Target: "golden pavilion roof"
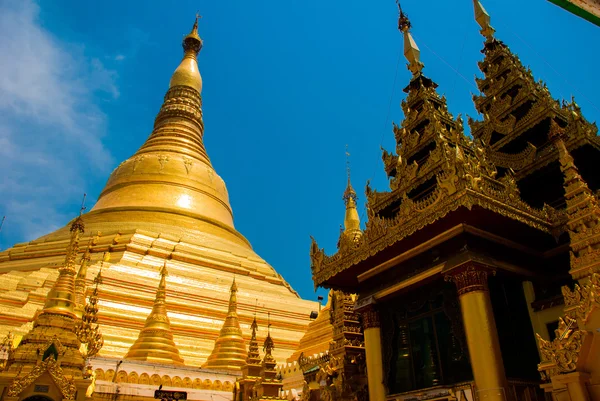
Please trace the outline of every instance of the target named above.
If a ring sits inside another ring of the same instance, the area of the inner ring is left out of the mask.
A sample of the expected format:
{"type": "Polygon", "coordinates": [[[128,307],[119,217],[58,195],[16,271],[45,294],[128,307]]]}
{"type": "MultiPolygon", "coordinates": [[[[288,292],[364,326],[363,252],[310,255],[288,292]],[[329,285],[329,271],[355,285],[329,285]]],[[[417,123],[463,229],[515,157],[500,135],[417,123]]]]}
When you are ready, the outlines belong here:
{"type": "MultiPolygon", "coordinates": [[[[407,16],[400,10],[399,27],[404,39],[404,51],[412,77],[409,84],[404,90],[408,96],[401,103],[405,117],[400,126],[394,125],[393,129],[396,142],[396,155],[383,151],[385,170],[389,177],[391,192],[380,192],[372,190],[367,182],[366,188],[368,221],[362,236],[357,241],[348,241],[342,233],[338,245],[338,251],[331,256],[324,253],[313,238],[310,252],[314,286],[326,285],[330,278],[425,228],[461,208],[470,210],[475,207],[515,221],[552,236],[557,236],[564,230],[565,214],[547,205],[542,208],[532,207],[521,198],[514,171],[504,169],[500,174],[489,153],[489,146],[480,135],[481,126],[471,124],[474,140],[465,136],[461,117],[454,118],[448,110],[445,98],[436,92],[437,84],[423,74],[424,65],[420,60],[420,52],[410,32],[410,23],[407,16]]],[[[477,15],[484,32],[488,37],[486,45],[491,41],[495,41],[488,17],[477,15]]],[[[586,135],[595,133],[591,127],[586,135]]]]}
{"type": "Polygon", "coordinates": [[[236,294],[238,289],[234,278],[230,291],[230,295],[228,313],[220,332],[219,336],[215,342],[214,348],[207,360],[202,366],[204,368],[230,370],[238,370],[245,365],[248,354],[246,350],[245,344],[237,313],[237,298],[236,294]]]}
{"type": "Polygon", "coordinates": [[[128,351],[124,358],[131,360],[171,364],[184,364],[183,358],[179,355],[179,351],[174,342],[170,322],[167,314],[166,301],[166,287],[167,265],[166,260],[160,272],[160,281],[157,289],[156,296],[152,310],[146,320],[144,327],[140,332],[138,338],[128,351]]]}

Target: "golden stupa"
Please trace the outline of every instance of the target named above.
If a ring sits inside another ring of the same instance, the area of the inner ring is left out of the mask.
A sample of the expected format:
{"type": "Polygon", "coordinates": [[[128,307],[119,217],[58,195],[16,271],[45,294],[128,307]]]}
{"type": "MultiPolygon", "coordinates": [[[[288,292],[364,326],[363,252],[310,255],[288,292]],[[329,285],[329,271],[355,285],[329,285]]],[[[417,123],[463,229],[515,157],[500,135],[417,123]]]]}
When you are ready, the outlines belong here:
{"type": "MultiPolygon", "coordinates": [[[[245,345],[237,314],[237,298],[236,294],[238,289],[234,278],[230,291],[230,297],[228,313],[213,350],[207,361],[203,366],[204,368],[219,369],[235,369],[240,368],[246,364],[246,360],[248,356],[245,345]]],[[[256,323],[254,319],[253,325],[256,323]]]]}
{"type": "Polygon", "coordinates": [[[166,260],[160,274],[160,279],[153,308],[147,318],[143,329],[141,330],[138,338],[128,351],[124,358],[129,360],[146,361],[158,363],[179,364],[184,363],[174,342],[171,327],[166,308],[166,287],[167,265],[166,260]]]}
{"type": "MultiPolygon", "coordinates": [[[[229,312],[229,286],[235,276],[240,290],[237,294],[237,313],[242,334],[249,338],[256,300],[268,299],[263,308],[265,314],[271,313],[272,335],[278,343],[274,358],[283,361],[294,352],[309,323],[310,311],[317,309],[316,303],[303,300],[275,270],[254,252],[248,240],[236,230],[225,184],[213,168],[203,143],[204,127],[201,96],[202,82],[197,63],[197,56],[202,46],[196,21],[191,32],[183,39],[184,57],[172,76],[162,107],[156,117],[151,135],[135,154],[123,162],[113,171],[93,208],[81,217],[87,230],[81,236],[81,244],[89,244],[82,273],[76,280],[76,301],[82,302],[85,283],[90,284],[100,268],[104,252],[103,284],[99,291],[99,321],[105,341],[99,357],[124,358],[138,337],[154,304],[157,270],[169,259],[168,311],[174,343],[186,365],[199,366],[206,362],[229,312]]],[[[0,253],[0,338],[11,331],[17,340],[29,331],[35,313],[43,306],[47,294],[58,276],[58,268],[63,262],[70,236],[69,225],[33,241],[19,244],[0,253]]],[[[82,305],[75,305],[75,312],[81,313],[82,305]]]]}

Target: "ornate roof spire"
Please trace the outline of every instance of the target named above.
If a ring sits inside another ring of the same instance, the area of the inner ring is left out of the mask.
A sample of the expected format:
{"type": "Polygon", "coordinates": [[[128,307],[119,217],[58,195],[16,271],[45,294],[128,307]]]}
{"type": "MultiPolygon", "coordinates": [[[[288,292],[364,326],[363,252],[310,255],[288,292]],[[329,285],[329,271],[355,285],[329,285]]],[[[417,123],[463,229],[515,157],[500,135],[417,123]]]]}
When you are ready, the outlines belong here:
{"type": "Polygon", "coordinates": [[[252,323],[251,328],[252,332],[248,350],[248,355],[246,361],[247,364],[260,364],[261,360],[260,358],[258,342],[256,336],[258,327],[255,315],[252,323]]]}
{"type": "Polygon", "coordinates": [[[238,370],[246,364],[246,359],[248,356],[245,345],[237,314],[237,298],[236,294],[238,290],[235,277],[231,286],[228,313],[215,344],[213,351],[205,363],[202,367],[212,369],[219,369],[238,370]]]}
{"type": "Polygon", "coordinates": [[[183,365],[184,363],[174,342],[166,307],[166,288],[167,262],[166,259],[160,273],[160,281],[157,290],[153,308],[146,320],[144,327],[140,332],[139,337],[126,354],[125,359],[183,365]]]}
{"type": "Polygon", "coordinates": [[[170,84],[170,88],[178,86],[185,86],[190,87],[196,90],[200,93],[202,89],[202,79],[199,72],[197,62],[197,56],[202,46],[202,41],[198,34],[198,20],[200,16],[196,14],[196,19],[191,31],[184,39],[182,44],[184,51],[183,59],[171,78],[170,84]]]}
{"type": "Polygon", "coordinates": [[[348,151],[348,147],[346,144],[347,186],[344,192],[343,199],[345,203],[346,209],[344,223],[344,234],[354,237],[357,235],[361,235],[360,224],[360,219],[356,207],[357,195],[351,184],[350,165],[349,158],[350,154],[348,151]]]}
{"type": "Polygon", "coordinates": [[[581,279],[595,273],[600,273],[600,252],[598,248],[600,238],[594,228],[600,224],[600,202],[590,189],[579,173],[573,158],[567,149],[564,141],[565,131],[553,118],[551,123],[549,136],[558,150],[560,167],[564,177],[564,184],[566,205],[567,223],[570,238],[571,258],[571,268],[570,272],[574,279],[581,279]]]}
{"type": "Polygon", "coordinates": [[[402,10],[399,1],[397,1],[399,12],[398,29],[403,33],[404,41],[404,55],[408,62],[408,68],[414,76],[418,75],[425,65],[420,61],[420,50],[413,38],[410,32],[411,24],[406,14],[402,10]]]}
{"type": "Polygon", "coordinates": [[[274,342],[270,334],[270,325],[271,327],[270,318],[270,312],[268,312],[268,333],[263,345],[263,350],[265,353],[265,355],[263,359],[263,364],[266,364],[277,363],[272,355],[272,352],[274,348],[274,342]]]}
{"type": "Polygon", "coordinates": [[[489,41],[493,40],[494,38],[495,29],[490,25],[490,17],[484,8],[479,0],[473,0],[475,16],[476,21],[480,25],[481,29],[480,31],[483,36],[489,41]]]}

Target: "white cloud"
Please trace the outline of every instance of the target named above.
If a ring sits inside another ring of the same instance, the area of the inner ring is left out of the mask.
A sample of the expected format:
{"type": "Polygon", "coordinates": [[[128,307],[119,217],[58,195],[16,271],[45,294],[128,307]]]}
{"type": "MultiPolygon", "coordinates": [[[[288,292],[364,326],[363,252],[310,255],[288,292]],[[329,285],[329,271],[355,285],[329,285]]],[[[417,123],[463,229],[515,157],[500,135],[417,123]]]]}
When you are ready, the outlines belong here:
{"type": "Polygon", "coordinates": [[[114,57],[115,62],[116,61],[123,61],[125,59],[125,55],[121,54],[119,54],[114,57]]]}
{"type": "Polygon", "coordinates": [[[7,214],[7,221],[2,234],[4,246],[10,245],[7,240],[31,240],[63,224],[70,217],[60,214],[61,207],[86,190],[86,171],[94,171],[104,176],[112,163],[111,155],[101,142],[107,118],[95,103],[98,93],[104,93],[115,99],[119,96],[116,72],[109,70],[96,58],[87,58],[83,53],[83,46],[76,46],[59,40],[39,24],[39,6],[31,0],[5,0],[0,2],[0,108],[0,173],[0,215],[7,214]]]}

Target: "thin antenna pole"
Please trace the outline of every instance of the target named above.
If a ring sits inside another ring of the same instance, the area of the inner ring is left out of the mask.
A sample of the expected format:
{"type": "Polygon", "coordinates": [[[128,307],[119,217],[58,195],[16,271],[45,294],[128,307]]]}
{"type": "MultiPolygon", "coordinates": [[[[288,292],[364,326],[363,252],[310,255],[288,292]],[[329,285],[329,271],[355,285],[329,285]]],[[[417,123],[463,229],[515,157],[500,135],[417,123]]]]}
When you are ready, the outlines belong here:
{"type": "Polygon", "coordinates": [[[0,223],[0,233],[2,230],[2,228],[6,218],[6,216],[3,216],[2,221],[0,223]]]}
{"type": "Polygon", "coordinates": [[[84,212],[86,208],[85,205],[86,196],[87,196],[85,192],[83,195],[83,197],[82,202],[80,210],[80,216],[81,216],[83,212],[84,212]]]}
{"type": "Polygon", "coordinates": [[[346,149],[345,153],[346,157],[346,166],[348,182],[350,182],[350,181],[351,175],[350,177],[351,171],[350,166],[350,162],[349,158],[350,154],[348,151],[348,144],[346,144],[346,149]]]}

